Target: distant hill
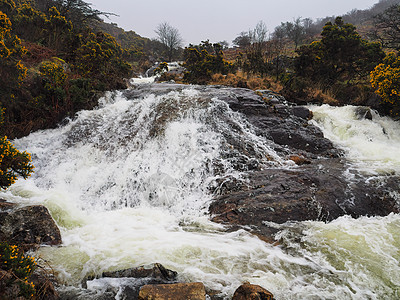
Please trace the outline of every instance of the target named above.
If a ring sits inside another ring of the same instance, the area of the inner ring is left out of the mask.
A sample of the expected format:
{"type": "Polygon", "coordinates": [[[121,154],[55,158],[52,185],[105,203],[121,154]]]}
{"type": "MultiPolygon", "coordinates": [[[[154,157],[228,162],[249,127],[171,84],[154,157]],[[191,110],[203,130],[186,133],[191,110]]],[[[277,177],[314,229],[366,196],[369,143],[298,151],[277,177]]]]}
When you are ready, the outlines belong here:
{"type": "MultiPolygon", "coordinates": [[[[371,30],[371,28],[374,16],[375,16],[383,12],[388,8],[393,5],[400,4],[400,0],[381,0],[370,8],[362,10],[358,9],[354,9],[341,16],[346,23],[350,23],[356,26],[358,30],[357,31],[365,38],[371,30]]],[[[314,24],[316,32],[320,32],[325,24],[328,22],[333,22],[337,16],[331,16],[318,19],[314,24]]]]}
{"type": "Polygon", "coordinates": [[[94,26],[96,30],[103,31],[113,36],[117,41],[123,48],[128,49],[133,47],[137,47],[145,49],[152,41],[148,38],[142,37],[133,31],[126,31],[122,28],[118,27],[117,23],[108,23],[103,21],[99,21],[94,26]]]}

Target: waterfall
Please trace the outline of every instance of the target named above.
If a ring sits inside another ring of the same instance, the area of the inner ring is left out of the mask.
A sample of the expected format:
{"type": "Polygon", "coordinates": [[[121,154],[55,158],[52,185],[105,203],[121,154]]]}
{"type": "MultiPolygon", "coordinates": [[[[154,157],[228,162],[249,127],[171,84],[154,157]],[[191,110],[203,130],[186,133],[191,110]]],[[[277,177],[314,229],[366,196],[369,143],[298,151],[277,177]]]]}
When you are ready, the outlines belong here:
{"type": "MultiPolygon", "coordinates": [[[[43,247],[35,254],[49,261],[62,284],[77,286],[86,276],[158,262],[178,272],[181,280],[203,282],[208,289],[219,291],[222,297],[229,298],[240,284],[245,281],[260,285],[269,290],[279,299],[398,299],[400,289],[400,254],[400,217],[394,214],[384,217],[340,218],[327,224],[315,221],[271,224],[279,230],[276,239],[280,241],[279,245],[268,244],[243,229],[227,233],[224,226],[209,221],[208,206],[224,181],[234,179],[246,185],[246,166],[255,165],[261,168],[292,168],[293,164],[275,152],[273,143],[259,135],[243,116],[231,110],[227,104],[216,97],[208,97],[194,88],[188,87],[159,95],[147,94],[132,99],[122,92],[110,93],[100,100],[98,109],[90,111],[81,111],[75,119],[56,129],[40,131],[15,141],[17,148],[31,153],[36,168],[33,176],[26,181],[20,180],[7,191],[0,194],[2,198],[25,204],[44,204],[50,211],[62,232],[63,243],[62,247],[43,247]],[[238,153],[235,144],[247,145],[248,153],[238,153]]],[[[374,115],[373,120],[355,120],[350,108],[323,108],[313,107],[315,122],[330,139],[346,150],[355,166],[373,172],[399,172],[398,142],[399,130],[398,124],[374,115]]],[[[96,282],[87,287],[101,293],[107,283],[96,282]]],[[[129,284],[121,280],[120,285],[129,284]]]]}

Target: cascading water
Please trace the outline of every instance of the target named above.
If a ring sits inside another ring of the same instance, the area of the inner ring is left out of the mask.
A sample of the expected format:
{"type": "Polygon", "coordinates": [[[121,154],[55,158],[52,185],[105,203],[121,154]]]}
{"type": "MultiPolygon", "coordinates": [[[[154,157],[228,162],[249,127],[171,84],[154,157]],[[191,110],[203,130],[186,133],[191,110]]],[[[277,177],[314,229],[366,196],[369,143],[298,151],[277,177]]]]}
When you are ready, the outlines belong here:
{"type": "MultiPolygon", "coordinates": [[[[226,232],[223,227],[208,220],[207,207],[222,181],[234,179],[246,183],[246,165],[257,165],[262,168],[293,167],[293,163],[287,161],[274,152],[272,142],[256,135],[253,129],[241,115],[230,110],[226,103],[215,98],[209,99],[191,87],[161,95],[147,94],[140,98],[128,99],[120,93],[110,94],[101,100],[98,110],[80,112],[77,119],[58,129],[37,132],[14,142],[19,149],[31,152],[36,169],[34,175],[26,181],[20,180],[0,196],[13,202],[45,204],[62,230],[63,247],[42,247],[37,255],[49,261],[61,281],[68,285],[78,286],[83,278],[95,274],[158,262],[171,269],[178,271],[182,280],[203,282],[208,289],[219,291],[228,299],[243,281],[261,285],[272,292],[277,299],[398,299],[400,290],[400,233],[400,217],[394,214],[384,217],[363,217],[356,220],[349,217],[342,217],[328,224],[313,221],[271,225],[279,229],[280,246],[270,245],[245,231],[226,232]],[[252,156],[236,153],[231,143],[232,138],[252,149],[252,156]]],[[[332,117],[339,108],[323,107],[321,112],[313,106],[318,123],[330,138],[349,151],[350,158],[355,145],[345,141],[337,132],[341,126],[338,122],[346,117],[342,112],[339,119],[332,117]]],[[[113,283],[98,281],[88,285],[94,299],[113,283]]],[[[395,162],[389,166],[392,172],[398,172],[398,158],[387,154],[383,160],[395,162]]],[[[382,118],[384,130],[375,135],[389,135],[388,126],[398,126],[382,118]]],[[[391,137],[390,142],[400,147],[399,141],[391,137]]],[[[121,286],[128,283],[121,279],[115,284],[121,286]]],[[[348,126],[357,121],[347,118],[348,126]]],[[[375,136],[377,145],[383,141],[375,136]]]]}
{"type": "Polygon", "coordinates": [[[381,117],[371,109],[372,120],[360,117],[357,112],[358,107],[352,106],[348,106],[336,108],[325,105],[321,106],[311,106],[310,108],[314,113],[314,123],[322,129],[325,136],[342,147],[347,153],[347,158],[351,160],[356,166],[371,174],[379,174],[400,173],[400,158],[399,154],[400,144],[400,123],[392,120],[386,117],[381,117]]]}

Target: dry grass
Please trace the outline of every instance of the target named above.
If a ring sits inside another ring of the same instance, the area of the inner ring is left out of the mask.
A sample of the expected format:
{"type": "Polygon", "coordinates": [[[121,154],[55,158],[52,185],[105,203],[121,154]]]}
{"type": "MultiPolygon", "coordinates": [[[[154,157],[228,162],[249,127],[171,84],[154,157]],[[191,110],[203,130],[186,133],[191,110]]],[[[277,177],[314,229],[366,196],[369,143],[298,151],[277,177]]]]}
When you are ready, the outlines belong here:
{"type": "Polygon", "coordinates": [[[323,91],[321,88],[317,87],[310,87],[306,90],[307,96],[307,98],[312,100],[312,102],[316,102],[320,103],[327,104],[334,106],[339,105],[339,101],[334,97],[331,91],[327,90],[328,91],[323,91]]]}
{"type": "Polygon", "coordinates": [[[278,93],[284,88],[280,83],[275,81],[270,77],[261,77],[253,75],[244,74],[243,72],[239,71],[235,74],[227,74],[229,75],[215,74],[213,75],[210,84],[215,85],[223,85],[227,86],[236,87],[248,88],[254,90],[263,90],[268,89],[278,93]]]}

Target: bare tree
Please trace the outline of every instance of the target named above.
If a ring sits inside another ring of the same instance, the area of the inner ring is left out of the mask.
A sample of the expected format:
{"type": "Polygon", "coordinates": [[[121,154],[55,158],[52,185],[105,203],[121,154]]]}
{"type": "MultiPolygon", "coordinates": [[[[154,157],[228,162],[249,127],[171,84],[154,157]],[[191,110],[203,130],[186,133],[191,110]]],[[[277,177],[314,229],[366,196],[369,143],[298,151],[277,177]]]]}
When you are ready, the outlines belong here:
{"type": "Polygon", "coordinates": [[[388,48],[400,50],[400,5],[399,4],[391,6],[382,13],[375,16],[374,19],[374,27],[375,29],[372,35],[374,39],[375,38],[381,41],[382,45],[388,48]]]}
{"type": "Polygon", "coordinates": [[[263,21],[259,21],[254,29],[249,30],[248,37],[249,35],[251,43],[246,49],[246,60],[242,68],[247,72],[260,73],[258,74],[264,75],[266,72],[266,67],[267,59],[266,55],[268,36],[268,31],[266,26],[263,21]]]}
{"type": "Polygon", "coordinates": [[[302,23],[302,21],[300,17],[299,16],[296,20],[295,18],[293,22],[286,22],[286,32],[289,39],[293,41],[295,45],[296,50],[298,46],[301,42],[304,37],[305,33],[305,29],[302,23]]]}
{"type": "Polygon", "coordinates": [[[262,51],[262,50],[265,46],[265,44],[268,39],[268,32],[267,27],[263,21],[259,21],[254,29],[249,31],[249,35],[251,39],[251,43],[256,46],[257,50],[262,51]]]}
{"type": "Polygon", "coordinates": [[[158,39],[164,46],[166,50],[168,61],[172,61],[173,56],[175,51],[182,45],[183,41],[178,30],[170,25],[168,22],[163,22],[158,25],[155,31],[158,37],[158,39]]]}

